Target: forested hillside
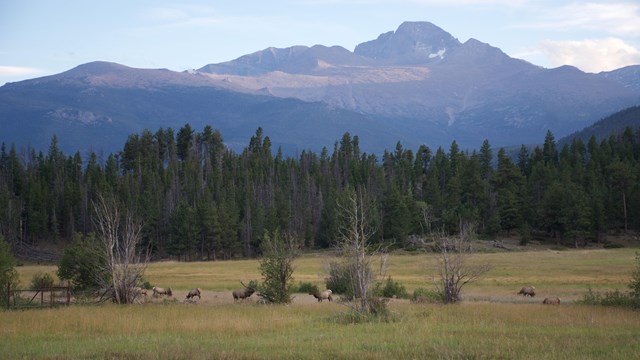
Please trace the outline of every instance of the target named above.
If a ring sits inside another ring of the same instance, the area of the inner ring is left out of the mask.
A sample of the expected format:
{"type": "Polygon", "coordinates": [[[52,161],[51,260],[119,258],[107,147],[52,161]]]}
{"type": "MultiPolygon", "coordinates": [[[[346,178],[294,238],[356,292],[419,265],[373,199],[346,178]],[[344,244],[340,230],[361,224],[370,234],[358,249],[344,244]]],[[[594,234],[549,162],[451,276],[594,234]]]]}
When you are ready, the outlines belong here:
{"type": "Polygon", "coordinates": [[[574,133],[564,138],[559,142],[560,144],[569,143],[575,139],[579,138],[587,142],[591,136],[595,136],[598,141],[607,137],[611,134],[623,132],[626,127],[630,127],[634,128],[640,124],[640,106],[632,106],[604,118],[596,122],[592,125],[580,131],[574,133]]]}
{"type": "Polygon", "coordinates": [[[346,133],[330,150],[325,148],[320,154],[304,151],[295,158],[282,156],[259,127],[242,153],[235,153],[224,146],[222,134],[208,125],[199,134],[187,124],[176,132],[169,128],[130,135],[122,151],[103,157],[92,153],[84,160],[79,153],[69,156],[58,149],[58,139],[54,137],[46,154],[32,150],[18,152],[14,146],[3,144],[0,155],[0,232],[9,242],[36,245],[47,243],[63,244],[77,233],[85,234],[93,231],[92,202],[100,195],[113,195],[143,223],[143,239],[158,257],[170,256],[184,260],[221,259],[257,255],[264,230],[281,229],[295,235],[304,248],[328,248],[338,235],[341,221],[338,203],[348,190],[363,189],[372,202],[370,218],[377,232],[373,240],[395,246],[408,246],[408,239],[439,229],[454,233],[462,222],[475,223],[479,233],[489,237],[508,234],[521,236],[524,241],[534,236],[553,242],[579,246],[591,241],[599,241],[610,232],[640,230],[640,129],[630,129],[601,141],[592,138],[586,143],[579,139],[559,149],[551,132],[547,133],[543,146],[530,152],[523,146],[516,162],[512,161],[503,150],[494,150],[486,140],[478,152],[461,151],[455,141],[446,149],[421,146],[415,153],[399,144],[380,158],[360,151],[358,137],[346,133]]]}

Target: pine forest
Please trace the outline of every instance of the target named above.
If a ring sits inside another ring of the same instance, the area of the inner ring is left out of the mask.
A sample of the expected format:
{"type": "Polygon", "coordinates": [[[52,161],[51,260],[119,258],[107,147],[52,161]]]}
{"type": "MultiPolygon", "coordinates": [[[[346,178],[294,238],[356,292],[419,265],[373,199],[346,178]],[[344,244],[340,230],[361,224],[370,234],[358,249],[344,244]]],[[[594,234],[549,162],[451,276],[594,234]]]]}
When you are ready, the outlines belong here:
{"type": "Polygon", "coordinates": [[[481,238],[517,237],[523,245],[533,239],[566,246],[578,247],[604,241],[608,234],[640,230],[640,129],[627,129],[602,140],[593,137],[587,142],[577,139],[560,147],[549,130],[541,147],[523,147],[513,155],[502,149],[493,149],[486,139],[476,151],[461,150],[454,140],[448,149],[422,146],[416,151],[404,148],[400,142],[380,157],[360,151],[358,136],[347,133],[330,149],[325,148],[319,153],[302,151],[294,157],[286,156],[278,149],[273,149],[269,138],[260,127],[240,154],[225,148],[222,134],[209,125],[199,133],[186,124],[176,132],[170,128],[130,135],[120,152],[113,154],[66,155],[59,149],[57,137],[53,136],[47,154],[2,143],[0,157],[0,234],[11,243],[37,247],[44,244],[63,246],[76,236],[86,236],[94,231],[92,220],[93,205],[99,195],[113,197],[143,224],[143,244],[151,249],[154,258],[170,258],[186,261],[227,259],[259,256],[261,241],[265,233],[276,230],[295,236],[303,250],[329,248],[339,234],[342,219],[337,204],[350,191],[363,191],[373,205],[369,210],[374,242],[392,248],[415,248],[429,234],[436,231],[456,233],[462,223],[473,224],[481,238]]]}

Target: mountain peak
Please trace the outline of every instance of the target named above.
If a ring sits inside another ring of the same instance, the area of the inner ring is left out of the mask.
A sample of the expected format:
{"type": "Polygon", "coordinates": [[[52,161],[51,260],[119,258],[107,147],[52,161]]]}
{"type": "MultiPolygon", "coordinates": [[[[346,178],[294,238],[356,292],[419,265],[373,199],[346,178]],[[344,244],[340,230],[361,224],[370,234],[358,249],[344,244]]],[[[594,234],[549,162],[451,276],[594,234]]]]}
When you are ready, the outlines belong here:
{"type": "Polygon", "coordinates": [[[128,67],[117,63],[102,61],[95,61],[93,62],[85,63],[67,71],[62,74],[71,75],[81,76],[92,75],[101,75],[109,73],[123,71],[132,69],[128,67]]]}
{"type": "Polygon", "coordinates": [[[399,64],[419,64],[428,62],[438,58],[443,58],[448,49],[449,50],[459,47],[462,44],[450,34],[437,26],[429,22],[403,22],[395,32],[391,31],[380,35],[377,39],[360,44],[355,47],[354,53],[361,56],[375,59],[384,63],[399,64]]]}

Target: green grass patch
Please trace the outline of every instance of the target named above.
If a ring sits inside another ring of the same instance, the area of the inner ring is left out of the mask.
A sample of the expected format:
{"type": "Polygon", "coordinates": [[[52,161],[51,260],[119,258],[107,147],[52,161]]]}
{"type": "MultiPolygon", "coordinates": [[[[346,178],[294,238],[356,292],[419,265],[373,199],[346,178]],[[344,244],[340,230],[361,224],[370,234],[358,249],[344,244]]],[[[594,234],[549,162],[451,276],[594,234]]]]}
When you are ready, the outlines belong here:
{"type": "Polygon", "coordinates": [[[98,359],[103,358],[185,358],[201,359],[220,358],[287,358],[318,359],[328,357],[377,359],[394,358],[529,358],[533,352],[540,359],[570,358],[575,359],[627,359],[640,357],[640,341],[636,335],[640,329],[640,313],[628,310],[611,308],[597,308],[576,305],[560,306],[472,303],[451,306],[396,303],[391,305],[391,310],[400,315],[392,322],[344,323],[336,320],[336,316],[344,311],[341,306],[298,305],[284,306],[231,305],[212,307],[179,304],[163,305],[76,307],[37,311],[3,313],[3,326],[0,332],[0,345],[6,358],[98,359]]]}

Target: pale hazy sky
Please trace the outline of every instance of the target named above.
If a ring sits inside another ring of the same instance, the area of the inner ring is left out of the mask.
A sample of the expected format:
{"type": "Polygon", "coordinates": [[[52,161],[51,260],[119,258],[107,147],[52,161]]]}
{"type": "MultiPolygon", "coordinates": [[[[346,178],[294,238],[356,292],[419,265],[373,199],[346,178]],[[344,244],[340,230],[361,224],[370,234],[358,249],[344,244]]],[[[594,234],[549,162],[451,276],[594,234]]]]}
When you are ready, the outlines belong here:
{"type": "Polygon", "coordinates": [[[352,51],[358,43],[377,38],[379,34],[396,29],[404,21],[429,21],[444,29],[462,42],[474,38],[500,48],[509,55],[548,68],[569,64],[588,72],[598,72],[640,63],[640,0],[598,0],[588,1],[542,0],[263,0],[256,1],[224,0],[213,1],[117,0],[102,1],[76,0],[0,0],[0,84],[58,73],[88,62],[102,60],[140,68],[166,68],[177,71],[199,68],[207,64],[226,61],[269,47],[287,47],[295,45],[340,45],[352,51]]]}

